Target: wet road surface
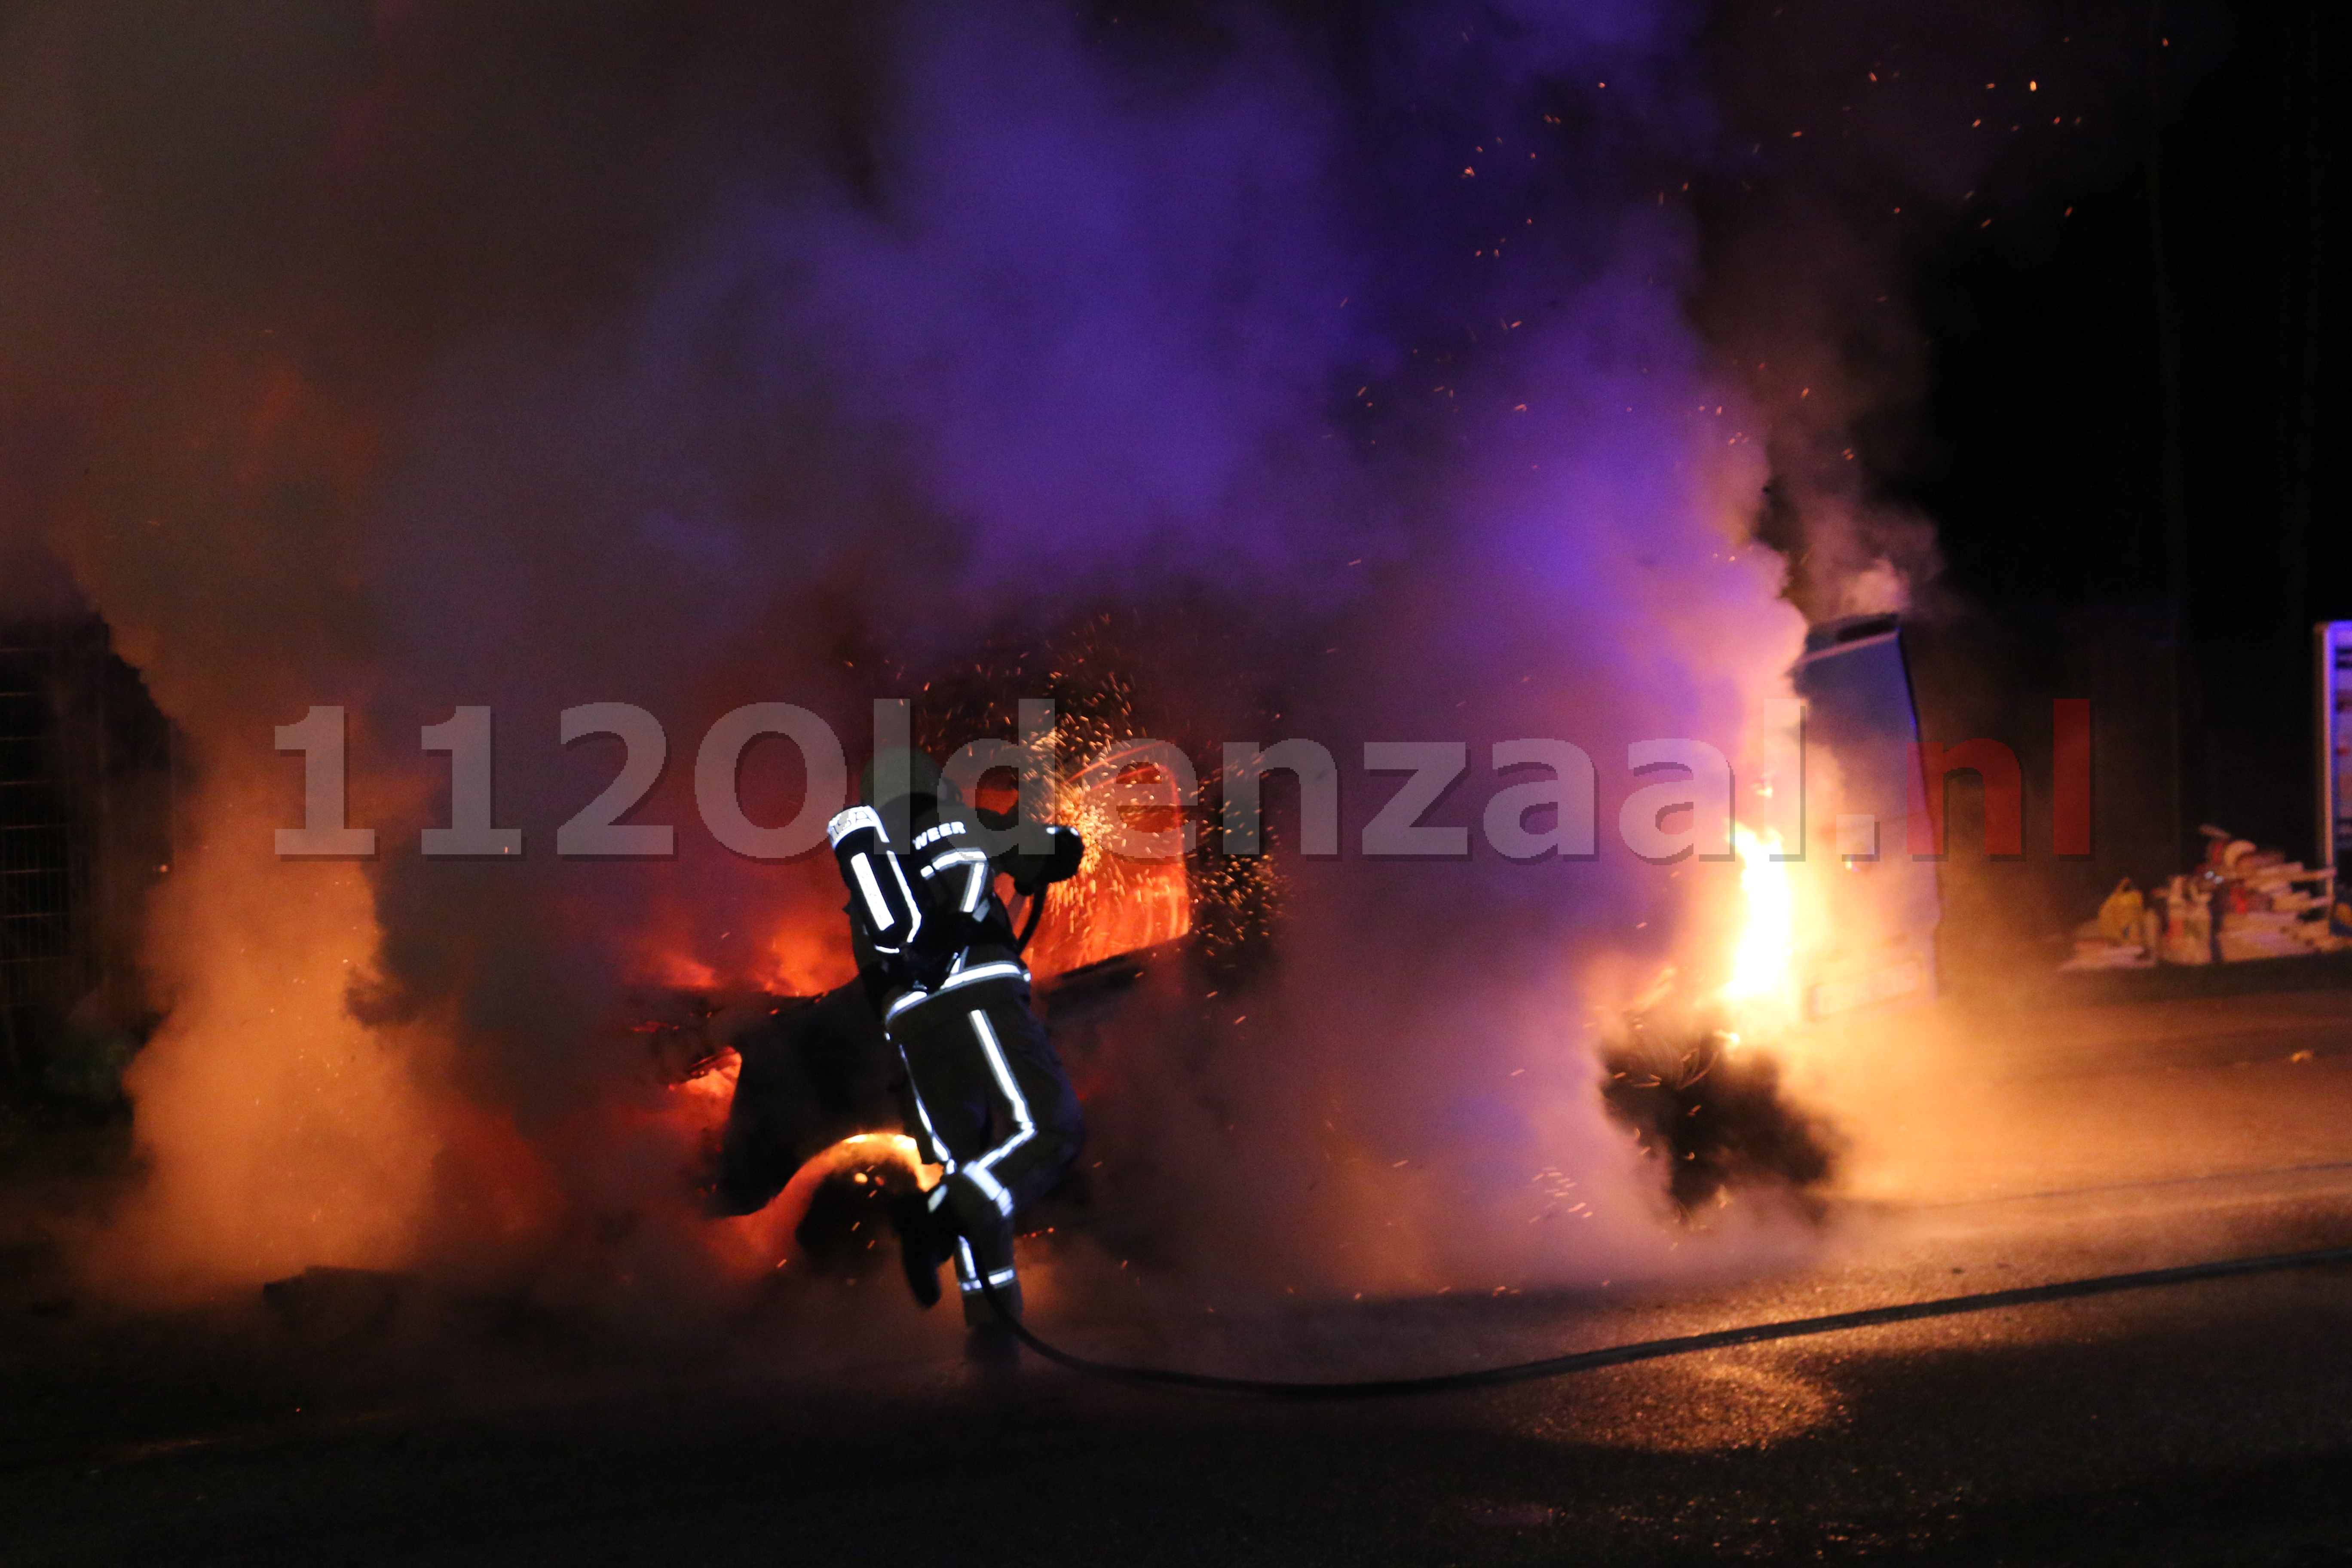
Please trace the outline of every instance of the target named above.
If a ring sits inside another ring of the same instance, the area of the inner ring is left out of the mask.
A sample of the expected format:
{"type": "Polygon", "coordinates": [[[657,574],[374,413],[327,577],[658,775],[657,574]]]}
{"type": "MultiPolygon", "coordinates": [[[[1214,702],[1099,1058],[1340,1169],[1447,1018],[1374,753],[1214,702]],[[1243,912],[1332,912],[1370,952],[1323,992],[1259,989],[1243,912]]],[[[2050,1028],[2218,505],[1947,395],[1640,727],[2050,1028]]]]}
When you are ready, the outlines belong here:
{"type": "MultiPolygon", "coordinates": [[[[7,1300],[13,1340],[0,1359],[0,1563],[1652,1563],[1730,1559],[2045,1563],[2352,1563],[2352,1270],[2336,1266],[1704,1352],[1494,1392],[1318,1408],[1125,1392],[1042,1368],[992,1387],[951,1364],[889,1357],[825,1374],[577,1365],[551,1340],[542,1378],[404,1388],[328,1337],[290,1356],[261,1318],[100,1325],[42,1301],[7,1300]]],[[[1372,1309],[1381,1342],[1425,1347],[1403,1371],[1495,1362],[1760,1321],[2210,1258],[2352,1244],[2352,992],[1942,1018],[1892,1053],[1862,1039],[1824,1042],[1796,1075],[1857,1129],[1838,1237],[1801,1268],[1709,1288],[1388,1303],[1372,1309]]],[[[1231,1335],[1312,1335],[1296,1321],[1236,1324],[1231,1335]]]]}

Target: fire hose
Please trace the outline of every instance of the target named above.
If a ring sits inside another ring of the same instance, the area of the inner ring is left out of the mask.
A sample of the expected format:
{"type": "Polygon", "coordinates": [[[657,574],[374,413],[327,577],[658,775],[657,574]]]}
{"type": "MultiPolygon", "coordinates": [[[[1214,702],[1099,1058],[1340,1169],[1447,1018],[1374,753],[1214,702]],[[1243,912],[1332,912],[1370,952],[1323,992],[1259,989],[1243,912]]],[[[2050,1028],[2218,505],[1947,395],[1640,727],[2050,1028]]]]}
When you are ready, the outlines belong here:
{"type": "Polygon", "coordinates": [[[982,1285],[1000,1321],[1034,1354],[1086,1376],[1132,1386],[1305,1401],[1330,1401],[1434,1394],[1489,1388],[1713,1350],[2223,1279],[2352,1263],[2352,1247],[2339,1247],[2093,1277],[2030,1287],[1948,1297],[1636,1342],[1489,1368],[1414,1377],[1339,1382],[1302,1382],[1243,1378],[1105,1363],[1073,1354],[1050,1344],[1006,1310],[993,1286],[982,1285]]]}

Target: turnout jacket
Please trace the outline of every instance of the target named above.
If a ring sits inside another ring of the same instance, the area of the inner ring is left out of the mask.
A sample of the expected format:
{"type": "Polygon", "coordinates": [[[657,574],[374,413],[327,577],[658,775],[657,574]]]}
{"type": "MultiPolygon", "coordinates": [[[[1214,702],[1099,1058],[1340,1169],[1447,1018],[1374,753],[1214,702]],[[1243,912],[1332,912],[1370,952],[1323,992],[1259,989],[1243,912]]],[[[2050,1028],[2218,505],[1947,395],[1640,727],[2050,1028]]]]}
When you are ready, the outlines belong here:
{"type": "Polygon", "coordinates": [[[967,808],[931,809],[916,816],[907,827],[908,842],[894,842],[879,812],[860,805],[839,813],[828,826],[828,835],[846,889],[854,949],[862,972],[868,975],[886,1022],[928,1002],[979,987],[1014,983],[1025,987],[1030,978],[1009,913],[992,888],[995,874],[1006,870],[1024,891],[1036,891],[1065,864],[1075,869],[1077,840],[1072,829],[1052,826],[1055,853],[1047,858],[1008,852],[992,860],[976,834],[977,816],[967,808]]]}

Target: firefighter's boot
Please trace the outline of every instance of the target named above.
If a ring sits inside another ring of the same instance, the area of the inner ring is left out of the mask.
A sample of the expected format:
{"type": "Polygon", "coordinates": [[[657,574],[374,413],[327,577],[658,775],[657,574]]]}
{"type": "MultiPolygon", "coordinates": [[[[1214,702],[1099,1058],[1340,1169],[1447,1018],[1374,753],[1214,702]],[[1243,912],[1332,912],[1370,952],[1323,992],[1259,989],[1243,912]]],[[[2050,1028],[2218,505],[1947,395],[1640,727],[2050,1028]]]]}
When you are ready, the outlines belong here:
{"type": "Polygon", "coordinates": [[[1022,1314],[1022,1287],[1014,1266],[1011,1224],[992,1215],[995,1224],[971,1224],[958,1240],[956,1254],[957,1271],[967,1325],[975,1328],[998,1324],[1002,1319],[1018,1320],[1022,1314]]]}

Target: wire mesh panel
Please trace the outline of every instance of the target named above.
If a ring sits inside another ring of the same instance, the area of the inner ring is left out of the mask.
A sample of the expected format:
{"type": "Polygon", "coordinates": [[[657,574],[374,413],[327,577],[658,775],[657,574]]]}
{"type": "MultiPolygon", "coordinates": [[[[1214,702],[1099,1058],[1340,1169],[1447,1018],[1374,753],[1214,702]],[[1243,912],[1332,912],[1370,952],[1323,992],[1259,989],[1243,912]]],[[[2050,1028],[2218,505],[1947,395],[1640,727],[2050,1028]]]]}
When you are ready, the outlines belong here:
{"type": "Polygon", "coordinates": [[[137,672],[114,655],[104,621],[84,616],[0,623],[0,1090],[39,1095],[59,1091],[104,1096],[110,1073],[72,1070],[90,1052],[77,1046],[128,1031],[140,1036],[151,1013],[136,960],[147,890],[170,866],[175,778],[170,725],[150,699],[137,672]]]}
{"type": "Polygon", "coordinates": [[[36,1071],[58,1021],[97,980],[95,944],[87,940],[81,917],[89,903],[90,862],[88,837],[67,794],[79,758],[68,755],[74,739],[58,726],[56,695],[62,662],[88,657],[89,637],[47,626],[11,628],[0,640],[0,1071],[19,1084],[36,1071]]]}

